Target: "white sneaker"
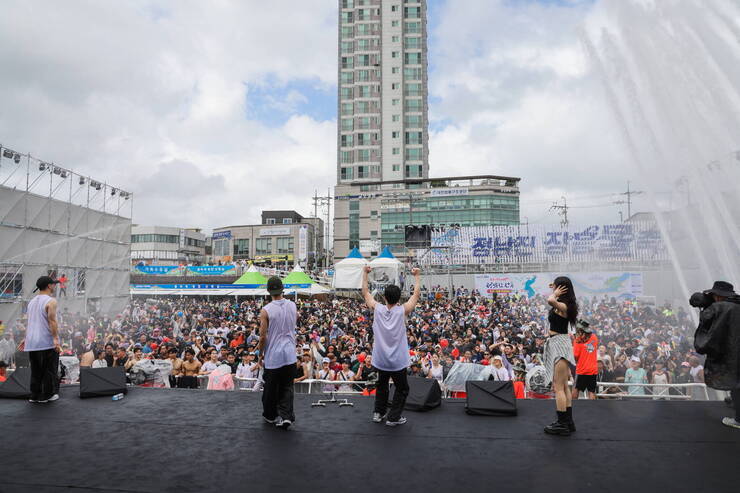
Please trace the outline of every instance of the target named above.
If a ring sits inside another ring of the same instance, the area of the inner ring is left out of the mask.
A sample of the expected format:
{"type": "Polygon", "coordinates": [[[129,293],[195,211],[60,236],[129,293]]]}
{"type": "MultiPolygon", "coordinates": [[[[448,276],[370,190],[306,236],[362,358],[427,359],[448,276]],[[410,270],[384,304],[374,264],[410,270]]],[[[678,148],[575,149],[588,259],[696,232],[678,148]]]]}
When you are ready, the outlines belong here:
{"type": "Polygon", "coordinates": [[[28,402],[31,403],[37,403],[40,401],[33,399],[28,399],[28,402]]]}
{"type": "Polygon", "coordinates": [[[292,425],[292,421],[287,419],[283,419],[279,416],[276,421],[275,426],[279,428],[286,429],[286,430],[292,425]]]}
{"type": "Polygon", "coordinates": [[[735,428],[740,429],[740,422],[739,422],[734,418],[730,417],[726,417],[722,419],[722,424],[723,424],[727,426],[735,428]]]}
{"type": "Polygon", "coordinates": [[[372,421],[376,423],[380,423],[385,417],[386,416],[379,414],[381,413],[374,412],[376,413],[373,413],[372,421]]]}
{"type": "Polygon", "coordinates": [[[407,421],[405,417],[401,417],[397,420],[399,421],[386,421],[386,425],[389,426],[397,426],[405,424],[407,421]]]}
{"type": "Polygon", "coordinates": [[[47,402],[51,402],[55,401],[59,399],[59,395],[58,394],[54,394],[54,395],[50,397],[50,398],[45,401],[47,402]]]}

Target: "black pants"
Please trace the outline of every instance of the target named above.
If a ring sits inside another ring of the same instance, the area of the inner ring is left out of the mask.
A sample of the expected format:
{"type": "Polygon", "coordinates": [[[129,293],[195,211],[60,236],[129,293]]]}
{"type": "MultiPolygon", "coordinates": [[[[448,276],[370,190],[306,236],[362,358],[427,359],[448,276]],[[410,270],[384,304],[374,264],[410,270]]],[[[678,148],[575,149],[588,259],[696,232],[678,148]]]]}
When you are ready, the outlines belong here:
{"type": "Polygon", "coordinates": [[[401,416],[409,391],[406,369],[395,371],[387,371],[379,370],[379,376],[376,393],[374,412],[384,415],[386,412],[388,404],[389,386],[389,380],[392,379],[395,386],[394,396],[390,411],[387,417],[387,421],[397,421],[401,416]]]}
{"type": "Polygon", "coordinates": [[[177,388],[183,388],[198,389],[198,380],[196,376],[182,376],[178,379],[177,384],[177,388]]]}
{"type": "Polygon", "coordinates": [[[294,393],[294,380],[296,373],[296,364],[290,364],[276,369],[265,369],[263,374],[264,384],[264,389],[262,397],[263,409],[263,416],[268,419],[272,420],[279,416],[284,419],[288,420],[295,421],[293,405],[294,393]]]}
{"type": "Polygon", "coordinates": [[[30,388],[32,400],[45,400],[57,393],[59,384],[58,375],[59,355],[55,349],[49,349],[45,350],[28,352],[31,370],[30,388]]]}
{"type": "Polygon", "coordinates": [[[735,417],[736,421],[740,422],[740,388],[736,388],[731,391],[731,398],[732,398],[735,411],[735,417]]]}

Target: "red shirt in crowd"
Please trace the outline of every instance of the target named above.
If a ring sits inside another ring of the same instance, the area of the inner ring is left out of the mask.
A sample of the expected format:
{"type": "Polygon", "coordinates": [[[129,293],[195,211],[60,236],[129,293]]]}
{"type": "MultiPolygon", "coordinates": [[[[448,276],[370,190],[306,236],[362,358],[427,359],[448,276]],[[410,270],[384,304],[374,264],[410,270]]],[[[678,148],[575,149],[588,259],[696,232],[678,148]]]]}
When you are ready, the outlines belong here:
{"type": "Polygon", "coordinates": [[[578,342],[578,339],[574,344],[574,355],[577,363],[576,370],[576,375],[596,375],[598,372],[597,359],[598,339],[595,334],[591,334],[590,338],[585,342],[578,342]]]}
{"type": "Polygon", "coordinates": [[[525,388],[524,382],[520,381],[514,381],[513,384],[515,396],[516,399],[524,399],[525,397],[524,387],[525,388]]]}

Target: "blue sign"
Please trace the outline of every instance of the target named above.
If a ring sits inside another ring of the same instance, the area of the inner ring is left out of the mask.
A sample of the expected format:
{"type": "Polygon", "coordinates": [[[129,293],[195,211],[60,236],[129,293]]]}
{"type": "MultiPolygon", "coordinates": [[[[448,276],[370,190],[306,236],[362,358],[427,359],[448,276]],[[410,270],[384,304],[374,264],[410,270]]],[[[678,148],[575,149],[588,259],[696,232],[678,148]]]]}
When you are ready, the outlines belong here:
{"type": "Polygon", "coordinates": [[[226,265],[222,266],[192,266],[188,267],[188,271],[198,275],[223,275],[230,271],[234,271],[235,267],[231,265],[226,265]]]}
{"type": "Polygon", "coordinates": [[[145,274],[155,274],[164,275],[169,274],[173,271],[179,268],[179,266],[154,266],[142,265],[140,266],[136,266],[137,270],[145,274]]]}
{"type": "Polygon", "coordinates": [[[245,285],[223,284],[163,284],[159,285],[145,284],[135,284],[131,286],[136,289],[171,289],[176,290],[199,289],[252,289],[259,288],[261,285],[245,285]]]}
{"type": "Polygon", "coordinates": [[[225,231],[215,232],[211,235],[213,240],[220,239],[230,239],[232,238],[232,234],[230,230],[225,231]]]}

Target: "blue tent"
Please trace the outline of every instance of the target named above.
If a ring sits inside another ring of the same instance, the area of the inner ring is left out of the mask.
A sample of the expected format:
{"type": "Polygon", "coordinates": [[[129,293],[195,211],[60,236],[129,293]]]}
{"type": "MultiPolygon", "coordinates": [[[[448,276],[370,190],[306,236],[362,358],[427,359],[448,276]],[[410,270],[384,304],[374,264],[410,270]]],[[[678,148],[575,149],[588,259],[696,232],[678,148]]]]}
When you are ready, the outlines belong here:
{"type": "Polygon", "coordinates": [[[395,258],[395,257],[392,253],[389,246],[386,246],[383,250],[376,258],[395,258]]]}
{"type": "Polygon", "coordinates": [[[358,249],[359,248],[354,247],[349,253],[346,258],[357,258],[362,259],[363,257],[358,249]]]}

